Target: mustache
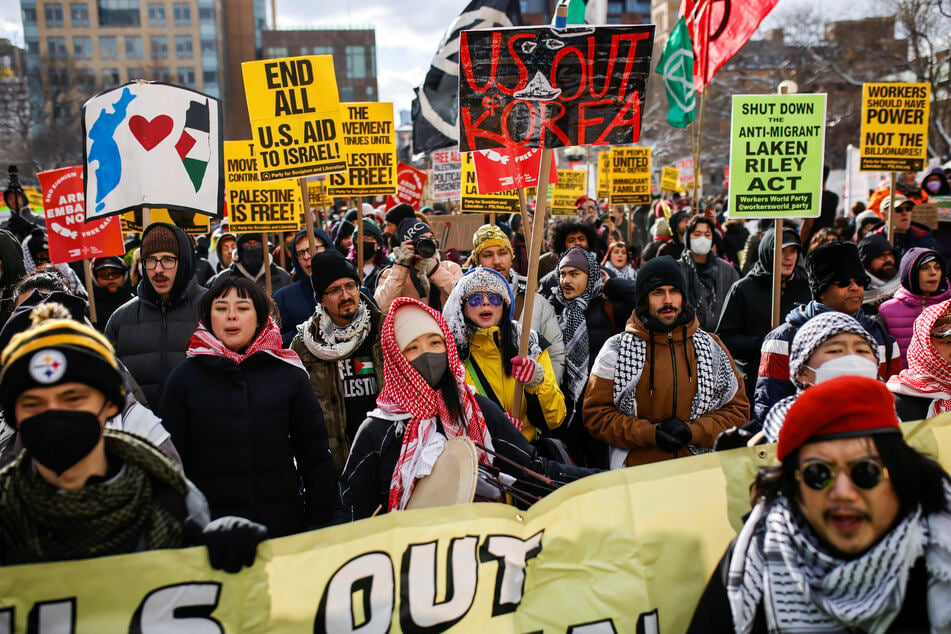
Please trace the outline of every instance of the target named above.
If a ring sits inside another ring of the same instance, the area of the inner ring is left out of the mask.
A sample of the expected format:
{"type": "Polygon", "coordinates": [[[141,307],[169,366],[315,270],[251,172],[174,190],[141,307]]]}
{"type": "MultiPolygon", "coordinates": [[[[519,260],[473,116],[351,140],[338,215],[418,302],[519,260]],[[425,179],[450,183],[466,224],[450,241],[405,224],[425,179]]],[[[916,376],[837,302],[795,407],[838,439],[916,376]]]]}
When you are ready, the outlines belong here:
{"type": "Polygon", "coordinates": [[[848,506],[835,506],[825,510],[823,513],[823,518],[828,521],[830,521],[834,515],[845,514],[857,516],[864,520],[871,520],[870,514],[865,511],[848,506]]]}

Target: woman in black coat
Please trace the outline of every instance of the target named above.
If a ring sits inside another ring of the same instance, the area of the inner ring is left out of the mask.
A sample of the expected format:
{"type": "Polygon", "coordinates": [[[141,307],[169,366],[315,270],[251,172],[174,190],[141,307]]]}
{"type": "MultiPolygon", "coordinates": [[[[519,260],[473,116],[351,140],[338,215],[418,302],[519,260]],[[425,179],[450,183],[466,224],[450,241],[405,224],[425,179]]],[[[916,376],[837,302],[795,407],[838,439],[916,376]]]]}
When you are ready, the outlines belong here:
{"type": "Polygon", "coordinates": [[[214,284],[199,305],[199,324],[189,344],[186,359],[173,370],[166,385],[159,412],[181,456],[186,475],[207,495],[213,516],[238,515],[266,525],[271,538],[292,534],[328,523],[334,510],[335,484],[326,426],[307,374],[295,352],[282,349],[280,331],[270,316],[274,307],[261,287],[241,277],[225,276],[214,284]]]}

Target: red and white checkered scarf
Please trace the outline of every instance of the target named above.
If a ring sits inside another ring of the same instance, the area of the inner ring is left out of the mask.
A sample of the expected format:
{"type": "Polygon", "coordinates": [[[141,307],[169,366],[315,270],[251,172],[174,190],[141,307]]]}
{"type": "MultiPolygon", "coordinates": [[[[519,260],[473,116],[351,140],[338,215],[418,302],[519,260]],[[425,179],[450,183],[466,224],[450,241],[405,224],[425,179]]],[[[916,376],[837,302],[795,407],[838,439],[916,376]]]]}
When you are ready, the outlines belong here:
{"type": "MultiPolygon", "coordinates": [[[[383,322],[380,335],[384,362],[384,386],[376,401],[378,407],[386,413],[411,415],[403,435],[400,455],[392,477],[388,501],[388,511],[403,509],[412,492],[416,478],[404,478],[413,467],[416,452],[421,451],[419,429],[421,421],[438,417],[448,438],[466,435],[477,444],[488,447],[491,443],[482,411],[475,399],[474,391],[465,381],[465,368],[459,360],[455,341],[447,324],[440,313],[412,298],[400,297],[393,302],[383,322]],[[410,303],[430,313],[442,331],[446,345],[449,370],[454,377],[463,420],[452,418],[439,391],[432,388],[401,353],[394,334],[394,316],[397,310],[410,303]]],[[[480,463],[491,464],[490,458],[477,447],[480,463]]]]}
{"type": "Polygon", "coordinates": [[[217,337],[200,322],[190,339],[186,354],[187,358],[201,355],[212,356],[221,356],[231,359],[238,365],[257,352],[264,352],[284,362],[306,371],[297,353],[289,349],[283,349],[280,331],[273,319],[270,316],[261,330],[248,346],[243,354],[235,352],[226,347],[217,337]]]}
{"type": "MultiPolygon", "coordinates": [[[[931,330],[934,324],[943,313],[951,307],[951,299],[944,302],[925,308],[914,323],[913,335],[907,352],[908,368],[901,371],[898,378],[901,383],[923,393],[940,393],[951,394],[951,365],[938,352],[931,341],[931,330]]],[[[951,411],[951,400],[943,399],[933,402],[934,414],[951,411]]]]}

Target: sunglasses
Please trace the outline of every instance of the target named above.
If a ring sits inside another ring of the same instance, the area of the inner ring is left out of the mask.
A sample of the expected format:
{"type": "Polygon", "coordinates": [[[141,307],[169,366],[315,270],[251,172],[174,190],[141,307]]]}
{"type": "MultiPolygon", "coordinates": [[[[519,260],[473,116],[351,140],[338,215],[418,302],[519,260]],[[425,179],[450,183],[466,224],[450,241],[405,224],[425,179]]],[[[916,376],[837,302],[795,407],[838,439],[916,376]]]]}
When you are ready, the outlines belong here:
{"type": "MultiPolygon", "coordinates": [[[[839,472],[846,470],[846,468],[835,468],[823,462],[814,461],[804,465],[796,471],[796,479],[802,482],[808,487],[817,491],[824,491],[830,488],[839,472]]],[[[850,479],[858,488],[865,490],[871,490],[878,486],[883,480],[889,478],[888,470],[875,460],[866,459],[855,462],[847,468],[850,479]]]]}
{"type": "Polygon", "coordinates": [[[860,281],[853,278],[847,280],[833,281],[830,283],[840,288],[849,288],[853,282],[858,286],[864,287],[864,284],[860,281]]]}
{"type": "Polygon", "coordinates": [[[492,306],[499,307],[503,305],[503,295],[496,293],[477,293],[469,296],[466,300],[468,305],[473,308],[479,307],[483,302],[486,297],[492,306]]]}

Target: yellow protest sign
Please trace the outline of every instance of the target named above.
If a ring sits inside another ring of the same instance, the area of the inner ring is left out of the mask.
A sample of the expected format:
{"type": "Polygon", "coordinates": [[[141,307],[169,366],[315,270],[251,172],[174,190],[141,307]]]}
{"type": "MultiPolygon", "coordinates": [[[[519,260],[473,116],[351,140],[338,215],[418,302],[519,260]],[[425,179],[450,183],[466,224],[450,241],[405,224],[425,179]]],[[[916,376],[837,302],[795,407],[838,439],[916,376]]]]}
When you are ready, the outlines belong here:
{"type": "Polygon", "coordinates": [[[551,209],[553,214],[576,214],[576,201],[587,193],[587,170],[557,170],[558,181],[552,185],[550,198],[551,202],[551,209]]]}
{"type": "Polygon", "coordinates": [[[312,208],[326,208],[332,206],[332,200],[328,197],[326,181],[316,181],[307,183],[309,201],[312,208]]]}
{"type": "Polygon", "coordinates": [[[340,107],[332,55],[320,55],[242,62],[242,71],[256,155],[259,160],[258,169],[262,181],[340,171],[346,168],[341,132],[340,107]]]}
{"type": "MultiPolygon", "coordinates": [[[[188,235],[202,235],[209,233],[209,216],[195,212],[176,211],[172,212],[164,208],[151,208],[150,213],[150,223],[166,223],[178,226],[188,235]]],[[[141,232],[143,228],[143,215],[141,210],[125,213],[120,216],[121,227],[123,232],[141,232]]]]}
{"type": "Polygon", "coordinates": [[[35,187],[28,186],[22,188],[27,198],[29,206],[34,209],[38,209],[42,212],[44,208],[43,203],[43,196],[41,191],[35,187]]]}
{"type": "Polygon", "coordinates": [[[649,204],[651,200],[650,181],[651,159],[651,149],[647,147],[612,147],[610,151],[611,171],[610,200],[612,204],[627,204],[632,205],[649,204]]]}
{"type": "Polygon", "coordinates": [[[513,190],[487,194],[479,193],[472,152],[461,153],[461,178],[462,182],[461,195],[461,211],[476,213],[519,213],[519,206],[517,192],[513,190]]]}
{"type": "Polygon", "coordinates": [[[679,171],[676,167],[669,166],[662,167],[661,182],[661,189],[665,191],[682,191],[682,190],[679,180],[679,171]]]}
{"type": "Polygon", "coordinates": [[[603,151],[598,154],[597,189],[597,195],[599,199],[604,199],[609,198],[610,194],[611,171],[610,162],[610,151],[603,151]]]}
{"type": "Polygon", "coordinates": [[[328,175],[328,192],[331,197],[340,197],[397,194],[396,173],[397,165],[392,103],[373,102],[341,103],[341,119],[342,139],[346,161],[346,171],[328,175]]]}
{"type": "Polygon", "coordinates": [[[863,89],[860,153],[860,171],[923,171],[927,158],[927,143],[930,101],[930,83],[865,83],[863,89]]]}
{"type": "Polygon", "coordinates": [[[229,230],[235,233],[245,233],[271,231],[296,231],[300,226],[300,215],[303,208],[299,185],[295,181],[272,182],[260,182],[259,155],[255,157],[255,142],[247,141],[224,141],[225,174],[227,203],[229,218],[229,230]]]}

